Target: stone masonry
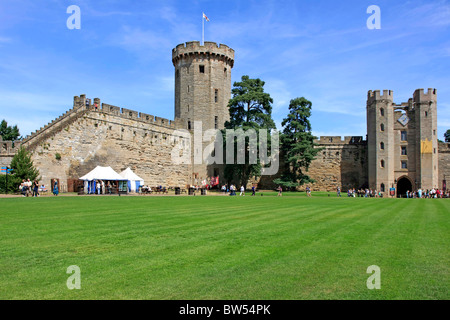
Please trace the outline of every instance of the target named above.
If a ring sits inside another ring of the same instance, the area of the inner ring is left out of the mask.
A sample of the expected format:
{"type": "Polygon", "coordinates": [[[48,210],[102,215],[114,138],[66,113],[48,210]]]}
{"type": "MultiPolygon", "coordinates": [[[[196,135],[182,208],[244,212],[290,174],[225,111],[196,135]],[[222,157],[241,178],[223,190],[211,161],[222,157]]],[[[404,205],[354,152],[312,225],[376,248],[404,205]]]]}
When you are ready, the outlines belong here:
{"type": "MultiPolygon", "coordinates": [[[[93,99],[93,103],[83,95],[75,96],[72,108],[56,119],[20,141],[0,141],[0,166],[8,165],[20,146],[24,146],[31,152],[34,163],[41,173],[41,182],[49,186],[51,179],[59,179],[63,190],[74,190],[74,181],[99,165],[110,166],[118,172],[129,167],[145,180],[145,184],[184,187],[189,184],[198,184],[202,179],[215,175],[211,171],[215,167],[204,164],[175,164],[171,157],[175,146],[189,153],[192,161],[194,156],[193,140],[180,133],[184,130],[188,136],[194,132],[195,121],[201,121],[203,132],[209,129],[223,129],[225,121],[229,119],[228,104],[231,94],[231,70],[234,64],[234,50],[225,45],[206,41],[203,45],[196,41],[178,45],[172,52],[172,60],[175,71],[175,120],[170,120],[104,103],[98,98],[93,99]]],[[[448,143],[438,143],[436,134],[437,128],[436,89],[418,89],[407,103],[394,104],[392,90],[369,91],[367,101],[367,139],[360,137],[336,137],[322,136],[316,141],[322,149],[311,164],[308,173],[317,182],[311,185],[312,190],[335,191],[338,186],[344,191],[351,188],[370,188],[387,192],[390,187],[407,188],[442,188],[443,181],[450,179],[450,147],[448,143]]],[[[258,188],[274,188],[273,176],[257,178],[258,188]]],[[[211,142],[203,142],[203,148],[211,142]]]]}

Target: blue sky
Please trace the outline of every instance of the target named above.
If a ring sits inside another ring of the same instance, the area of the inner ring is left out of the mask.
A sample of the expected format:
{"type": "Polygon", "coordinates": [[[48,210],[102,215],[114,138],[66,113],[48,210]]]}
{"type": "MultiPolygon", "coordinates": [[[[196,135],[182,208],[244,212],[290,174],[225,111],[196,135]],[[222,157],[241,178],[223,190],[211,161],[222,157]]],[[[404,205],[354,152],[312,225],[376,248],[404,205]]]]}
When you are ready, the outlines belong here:
{"type": "Polygon", "coordinates": [[[366,135],[365,105],[368,90],[394,90],[394,102],[406,102],[417,88],[436,88],[438,95],[438,136],[443,141],[443,135],[450,125],[450,1],[444,1],[317,1],[174,1],[32,0],[0,0],[0,118],[7,120],[10,125],[18,124],[22,136],[35,131],[63,113],[72,106],[73,96],[85,93],[90,98],[99,97],[103,102],[170,119],[174,119],[174,73],[170,51],[179,43],[201,39],[203,11],[211,21],[205,23],[205,40],[226,44],[235,50],[235,63],[232,73],[232,83],[244,75],[265,80],[265,90],[274,98],[273,117],[278,126],[287,113],[290,99],[303,96],[313,102],[312,128],[315,135],[366,135]],[[365,11],[373,3],[381,8],[381,30],[369,30],[365,24],[370,15],[365,11]],[[78,5],[81,11],[81,30],[69,30],[65,24],[70,15],[65,12],[69,5],[78,5]]]}

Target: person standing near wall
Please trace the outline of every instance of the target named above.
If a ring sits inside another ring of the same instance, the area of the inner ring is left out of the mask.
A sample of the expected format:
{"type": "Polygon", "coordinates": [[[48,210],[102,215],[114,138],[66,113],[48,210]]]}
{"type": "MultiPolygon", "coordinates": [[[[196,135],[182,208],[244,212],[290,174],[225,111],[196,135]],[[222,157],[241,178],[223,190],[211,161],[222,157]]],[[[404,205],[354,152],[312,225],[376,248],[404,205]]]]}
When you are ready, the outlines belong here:
{"type": "Polygon", "coordinates": [[[39,196],[39,191],[38,193],[39,185],[39,184],[37,180],[34,180],[33,185],[33,192],[32,196],[35,197],[39,196]]]}
{"type": "Polygon", "coordinates": [[[56,197],[59,193],[58,183],[57,180],[55,180],[53,188],[53,193],[56,197]]]}

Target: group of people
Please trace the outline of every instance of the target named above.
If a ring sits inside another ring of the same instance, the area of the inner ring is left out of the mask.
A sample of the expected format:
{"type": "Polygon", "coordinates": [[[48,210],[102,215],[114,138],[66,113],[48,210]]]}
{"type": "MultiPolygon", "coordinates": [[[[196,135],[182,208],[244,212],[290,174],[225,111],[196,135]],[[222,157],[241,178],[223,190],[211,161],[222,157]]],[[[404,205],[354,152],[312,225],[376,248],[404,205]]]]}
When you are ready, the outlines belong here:
{"type": "MultiPolygon", "coordinates": [[[[430,190],[427,189],[426,191],[419,188],[418,190],[414,191],[406,191],[406,199],[407,198],[450,198],[450,190],[441,190],[437,188],[434,188],[430,190]]],[[[367,189],[360,189],[358,190],[350,188],[347,192],[347,197],[362,197],[369,198],[378,197],[383,198],[383,192],[366,188],[367,189]]],[[[341,198],[341,192],[340,187],[337,187],[337,196],[341,198]]],[[[404,197],[405,195],[400,195],[404,197]]]]}
{"type": "Polygon", "coordinates": [[[32,197],[36,197],[40,196],[39,191],[39,184],[37,180],[34,180],[33,183],[30,179],[24,180],[26,179],[23,179],[21,185],[20,183],[19,189],[24,197],[27,197],[31,195],[32,197]]]}
{"type": "Polygon", "coordinates": [[[417,191],[407,191],[406,194],[406,198],[450,198],[450,191],[449,189],[445,190],[441,190],[437,188],[433,188],[430,190],[423,190],[419,188],[417,191]]]}
{"type": "MultiPolygon", "coordinates": [[[[367,189],[360,189],[356,190],[355,188],[351,188],[347,190],[347,196],[350,197],[360,197],[371,198],[375,197],[375,198],[379,197],[383,197],[383,193],[380,191],[375,190],[366,188],[367,189]]],[[[341,198],[341,193],[340,188],[339,186],[337,189],[337,196],[341,198]]]]}
{"type": "MultiPolygon", "coordinates": [[[[236,196],[237,187],[233,184],[232,183],[229,187],[228,184],[224,184],[221,188],[222,193],[227,194],[228,194],[231,196],[236,196]]],[[[245,192],[246,190],[244,186],[242,185],[240,188],[240,196],[245,196],[245,192]]],[[[256,187],[254,186],[252,186],[252,192],[251,196],[255,196],[256,194],[256,187]]]]}
{"type": "MultiPolygon", "coordinates": [[[[19,186],[19,189],[22,194],[23,197],[27,197],[30,196],[34,197],[38,197],[40,196],[40,192],[46,192],[47,190],[44,184],[40,185],[38,181],[36,180],[32,181],[29,179],[26,180],[24,178],[19,186]]],[[[54,184],[53,190],[52,190],[54,195],[58,195],[59,191],[58,185],[56,180],[54,184]]]]}
{"type": "Polygon", "coordinates": [[[95,185],[96,191],[95,193],[100,195],[101,194],[112,194],[112,189],[116,187],[114,181],[112,184],[111,181],[107,181],[107,183],[104,182],[106,181],[101,180],[97,180],[95,185]]]}
{"type": "Polygon", "coordinates": [[[164,187],[161,185],[157,187],[153,187],[155,188],[153,190],[150,186],[146,185],[143,185],[145,186],[140,186],[140,188],[139,188],[141,193],[153,193],[153,191],[158,192],[167,193],[168,191],[166,187],[164,187]]]}

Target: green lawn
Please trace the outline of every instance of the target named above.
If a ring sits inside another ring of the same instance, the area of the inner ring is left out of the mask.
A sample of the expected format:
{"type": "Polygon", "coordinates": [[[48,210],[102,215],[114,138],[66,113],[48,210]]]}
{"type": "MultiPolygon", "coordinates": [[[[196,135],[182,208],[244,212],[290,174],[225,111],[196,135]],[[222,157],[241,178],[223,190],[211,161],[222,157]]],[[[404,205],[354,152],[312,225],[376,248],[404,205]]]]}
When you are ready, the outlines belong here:
{"type": "Polygon", "coordinates": [[[303,194],[286,194],[280,197],[267,193],[263,197],[196,196],[150,197],[85,196],[0,199],[0,299],[293,299],[449,299],[450,231],[450,199],[388,199],[340,198],[324,193],[308,198],[303,194]],[[72,265],[80,266],[81,273],[81,290],[69,290],[65,284],[69,275],[65,270],[72,265]],[[369,265],[378,265],[381,271],[381,290],[369,290],[365,282],[370,275],[366,271],[369,265]]]}

